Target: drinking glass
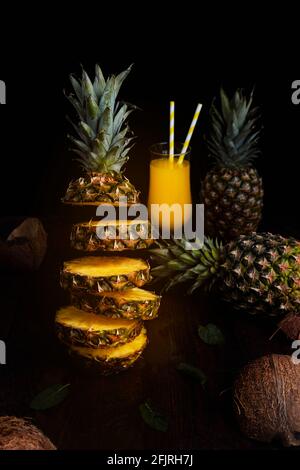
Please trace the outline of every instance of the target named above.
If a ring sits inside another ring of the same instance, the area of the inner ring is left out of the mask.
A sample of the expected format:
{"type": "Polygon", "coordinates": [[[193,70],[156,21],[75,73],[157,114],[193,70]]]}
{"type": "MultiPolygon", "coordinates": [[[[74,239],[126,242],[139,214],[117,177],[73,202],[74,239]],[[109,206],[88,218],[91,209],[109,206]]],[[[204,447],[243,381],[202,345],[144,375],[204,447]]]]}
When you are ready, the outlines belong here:
{"type": "Polygon", "coordinates": [[[150,182],[148,198],[148,210],[152,224],[160,227],[164,224],[169,222],[170,229],[174,230],[179,228],[191,218],[192,210],[192,202],[190,180],[190,164],[191,148],[189,147],[184,155],[184,159],[182,163],[178,164],[179,157],[182,155],[181,150],[184,144],[178,143],[174,143],[174,160],[169,159],[169,142],[153,144],[150,148],[151,159],[150,164],[150,182]],[[160,205],[159,213],[153,210],[153,205],[160,205]]]}

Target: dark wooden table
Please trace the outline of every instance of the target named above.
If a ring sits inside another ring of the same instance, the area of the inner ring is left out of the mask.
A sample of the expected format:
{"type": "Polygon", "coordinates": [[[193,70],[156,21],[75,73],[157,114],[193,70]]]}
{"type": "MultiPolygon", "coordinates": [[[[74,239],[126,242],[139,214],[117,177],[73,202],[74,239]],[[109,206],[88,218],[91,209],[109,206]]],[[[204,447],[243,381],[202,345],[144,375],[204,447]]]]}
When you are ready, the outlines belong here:
{"type": "Polygon", "coordinates": [[[7,340],[7,366],[1,366],[0,414],[14,414],[33,417],[34,421],[49,436],[59,449],[230,449],[274,448],[276,444],[266,445],[251,441],[241,435],[234,420],[231,407],[231,388],[234,377],[242,365],[249,360],[270,352],[289,353],[290,344],[281,332],[272,340],[268,340],[277,326],[270,320],[253,318],[244,313],[236,312],[213,297],[201,293],[189,298],[178,290],[163,296],[159,318],[146,324],[149,334],[149,344],[141,359],[130,370],[115,376],[102,377],[76,367],[56,339],[54,331],[54,317],[56,309],[68,301],[67,295],[59,288],[59,269],[63,260],[79,254],[71,251],[68,240],[70,224],[62,217],[53,217],[44,221],[49,237],[49,248],[45,261],[38,274],[22,276],[2,276],[2,303],[0,323],[1,327],[0,338],[7,340]],[[56,407],[43,412],[33,412],[29,407],[30,400],[41,390],[56,383],[71,383],[70,393],[66,400],[56,407]],[[166,433],[158,432],[147,427],[139,415],[139,405],[149,398],[168,419],[170,427],[166,433]],[[223,347],[214,347],[203,344],[197,335],[197,326],[210,322],[217,324],[225,334],[226,342],[223,347]],[[183,360],[202,369],[207,377],[207,385],[204,390],[201,385],[182,375],[176,369],[176,365],[183,360]]]}

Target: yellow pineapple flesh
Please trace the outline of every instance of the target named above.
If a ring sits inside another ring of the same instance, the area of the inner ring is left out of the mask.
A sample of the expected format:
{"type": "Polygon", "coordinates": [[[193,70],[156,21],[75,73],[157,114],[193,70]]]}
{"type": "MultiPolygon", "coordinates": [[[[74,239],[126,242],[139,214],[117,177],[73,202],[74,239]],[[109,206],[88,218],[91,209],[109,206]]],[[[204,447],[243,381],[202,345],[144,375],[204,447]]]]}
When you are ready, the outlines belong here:
{"type": "Polygon", "coordinates": [[[160,304],[161,297],[153,292],[138,288],[134,288],[123,291],[109,291],[95,294],[83,293],[78,289],[71,289],[71,302],[79,308],[88,312],[92,312],[114,318],[125,318],[130,320],[134,319],[149,320],[156,318],[160,304]]]}
{"type": "Polygon", "coordinates": [[[119,372],[128,368],[140,357],[148,342],[146,329],[144,327],[138,336],[137,336],[130,342],[113,348],[109,347],[99,349],[95,349],[83,347],[71,346],[69,352],[73,355],[77,356],[77,358],[83,360],[86,365],[91,366],[96,366],[100,373],[107,374],[119,372]]]}
{"type": "Polygon", "coordinates": [[[68,344],[96,348],[111,346],[116,346],[132,340],[139,334],[142,328],[142,321],[131,321],[124,319],[112,319],[104,316],[96,315],[80,310],[74,306],[67,306],[58,311],[55,319],[58,337],[62,341],[68,344]]]}
{"type": "Polygon", "coordinates": [[[137,286],[139,288],[151,280],[149,263],[141,259],[136,259],[125,257],[85,257],[65,262],[61,272],[61,284],[63,288],[80,288],[85,289],[89,292],[99,292],[115,290],[121,290],[131,288],[137,286]]]}

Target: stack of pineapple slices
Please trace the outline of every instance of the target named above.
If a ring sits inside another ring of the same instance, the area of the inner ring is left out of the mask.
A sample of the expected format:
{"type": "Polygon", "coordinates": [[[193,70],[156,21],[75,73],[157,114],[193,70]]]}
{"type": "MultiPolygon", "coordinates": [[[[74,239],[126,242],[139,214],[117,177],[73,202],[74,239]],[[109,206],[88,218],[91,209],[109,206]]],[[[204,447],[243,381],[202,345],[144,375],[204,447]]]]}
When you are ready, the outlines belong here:
{"type": "Polygon", "coordinates": [[[60,309],[56,315],[56,324],[58,337],[64,343],[68,345],[70,352],[82,358],[89,363],[96,364],[102,373],[106,374],[126,369],[130,366],[139,358],[147,344],[147,334],[142,321],[153,319],[157,316],[160,303],[160,296],[140,288],[151,280],[150,267],[147,261],[127,257],[111,256],[89,256],[65,262],[61,272],[61,283],[62,287],[69,290],[71,297],[71,305],[60,309]]]}
{"type": "MultiPolygon", "coordinates": [[[[71,297],[71,306],[60,309],[56,315],[57,332],[60,339],[67,344],[71,352],[93,364],[97,364],[103,373],[113,372],[125,369],[135,362],[141,354],[147,343],[147,333],[141,321],[156,318],[161,298],[153,293],[140,288],[150,280],[150,267],[145,260],[118,256],[110,257],[89,256],[64,263],[61,273],[61,286],[69,290],[71,297]]],[[[128,159],[133,137],[126,120],[135,107],[116,101],[121,86],[130,71],[131,67],[116,76],[110,76],[106,81],[100,67],[96,64],[94,80],[83,69],[81,78],[70,75],[73,92],[68,97],[77,114],[75,121],[71,120],[76,136],[69,136],[84,171],[82,177],[70,183],[62,202],[79,206],[96,206],[109,203],[119,208],[125,204],[122,200],[125,196],[128,205],[139,203],[139,193],[123,174],[122,168],[128,159]]],[[[135,250],[148,248],[153,243],[149,221],[135,221],[123,220],[120,215],[120,220],[83,222],[74,225],[71,234],[71,244],[73,248],[87,252],[135,250]]]]}

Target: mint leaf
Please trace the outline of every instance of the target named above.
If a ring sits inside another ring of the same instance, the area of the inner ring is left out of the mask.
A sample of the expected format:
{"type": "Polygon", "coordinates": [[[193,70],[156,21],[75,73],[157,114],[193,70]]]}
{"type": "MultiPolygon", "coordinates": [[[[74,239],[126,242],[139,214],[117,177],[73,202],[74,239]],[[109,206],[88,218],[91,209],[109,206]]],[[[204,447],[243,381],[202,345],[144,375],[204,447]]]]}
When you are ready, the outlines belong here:
{"type": "Polygon", "coordinates": [[[146,402],[140,405],[139,409],[141,416],[146,424],[153,429],[162,432],[166,432],[168,429],[168,422],[166,418],[160,413],[154,409],[152,403],[151,405],[150,401],[146,401],[146,402]]]}
{"type": "Polygon", "coordinates": [[[70,384],[61,385],[61,384],[57,384],[47,388],[38,394],[34,397],[30,404],[30,408],[41,411],[41,410],[45,410],[54,407],[60,403],[66,398],[69,393],[69,388],[70,384]]]}
{"type": "Polygon", "coordinates": [[[206,376],[202,370],[196,367],[186,363],[181,363],[176,367],[178,371],[188,376],[201,383],[202,386],[204,387],[207,381],[207,377],[206,376]]]}
{"type": "Polygon", "coordinates": [[[222,332],[216,325],[212,324],[209,324],[205,326],[199,325],[198,330],[199,337],[200,337],[203,342],[209,345],[223,345],[225,342],[225,338],[222,332]]]}

